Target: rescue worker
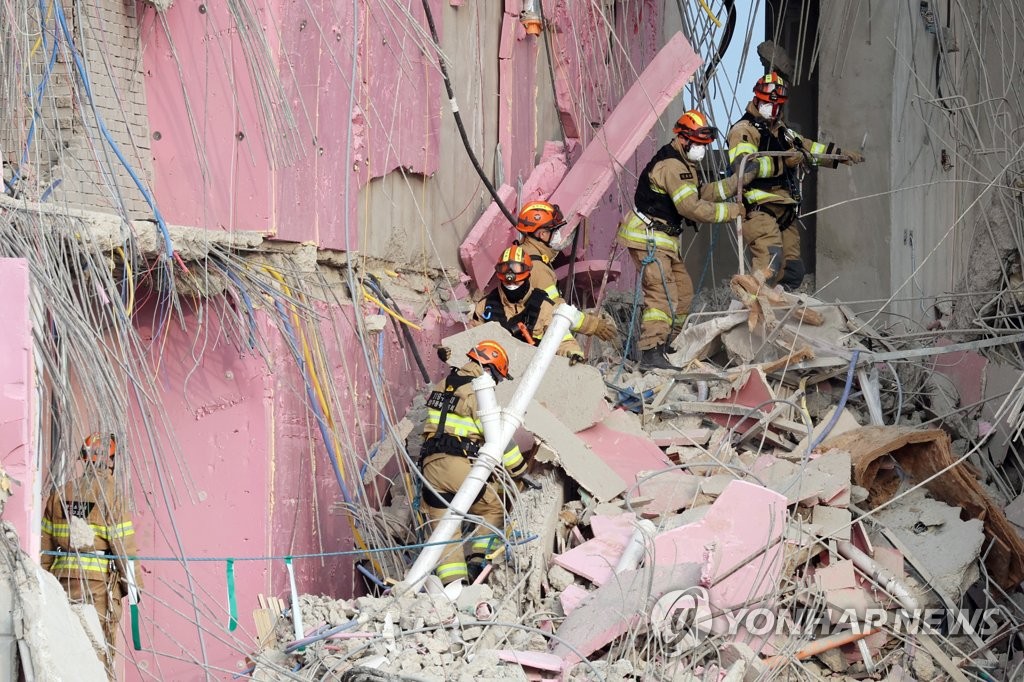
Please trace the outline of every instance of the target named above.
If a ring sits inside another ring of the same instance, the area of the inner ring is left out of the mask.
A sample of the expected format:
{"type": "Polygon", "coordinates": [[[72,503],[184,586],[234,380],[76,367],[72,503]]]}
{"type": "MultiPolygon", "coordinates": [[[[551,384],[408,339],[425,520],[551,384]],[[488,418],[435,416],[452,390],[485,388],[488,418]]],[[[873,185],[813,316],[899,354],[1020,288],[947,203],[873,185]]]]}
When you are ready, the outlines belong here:
{"type": "MultiPolygon", "coordinates": [[[[491,321],[497,321],[515,338],[531,345],[538,345],[552,320],[555,305],[544,291],[531,285],[532,259],[522,246],[513,245],[503,252],[494,270],[500,285],[477,303],[469,325],[473,327],[491,321]]],[[[570,366],[584,360],[583,352],[571,332],[566,332],[556,354],[569,358],[570,366]]]]}
{"type": "Polygon", "coordinates": [[[681,257],[680,238],[686,224],[696,229],[698,223],[721,223],[735,219],[744,210],[740,204],[724,201],[735,194],[736,182],[734,177],[703,185],[699,181],[697,166],[716,137],[717,131],[698,110],[689,110],[679,118],[673,128],[675,138],[656,152],[638,178],[633,210],[626,214],[619,226],[618,242],[627,249],[639,273],[644,307],[638,344],[641,368],[677,369],[667,358],[667,343],[671,332],[682,327],[693,300],[693,284],[681,257]]]}
{"type": "Polygon", "coordinates": [[[798,151],[803,154],[792,158],[774,157],[759,157],[747,161],[745,169],[755,168],[755,178],[743,185],[743,200],[748,214],[742,225],[743,240],[751,251],[753,269],[765,271],[768,284],[780,284],[789,291],[799,288],[805,274],[805,267],[801,257],[800,234],[796,222],[801,198],[798,168],[805,166],[824,166],[836,168],[839,162],[850,166],[864,161],[864,157],[856,151],[845,152],[832,143],[825,144],[801,136],[786,126],[781,117],[781,110],[789,95],[788,88],[780,76],[773,72],[760,78],[754,86],[754,96],[742,118],[731,127],[727,137],[729,163],[736,169],[746,155],[758,152],[798,151]],[[816,154],[845,155],[843,160],[817,160],[816,154]]]}
{"type": "MultiPolygon", "coordinates": [[[[520,244],[532,260],[530,279],[531,286],[544,292],[556,305],[564,301],[558,287],[554,269],[551,264],[559,252],[550,245],[560,241],[556,237],[560,228],[566,224],[558,205],[536,200],[525,205],[519,213],[517,228],[521,235],[520,244]]],[[[572,327],[572,331],[599,338],[603,341],[609,342],[617,338],[617,331],[613,323],[596,312],[583,313],[579,321],[572,327]]]]}
{"type": "Polygon", "coordinates": [[[141,573],[135,561],[126,557],[137,555],[133,524],[116,483],[113,470],[116,452],[116,440],[113,434],[94,433],[86,438],[80,452],[83,463],[82,475],[50,494],[42,522],[42,550],[69,553],[65,555],[41,554],[41,567],[54,574],[64,587],[72,603],[91,603],[96,609],[106,640],[106,666],[108,674],[114,680],[114,664],[118,627],[122,613],[122,597],[129,596],[129,603],[138,603],[142,586],[141,573]],[[105,559],[102,555],[114,555],[116,559],[105,559]]]}
{"type": "MultiPolygon", "coordinates": [[[[452,368],[447,377],[436,385],[427,400],[428,411],[423,436],[420,464],[424,477],[438,492],[440,499],[424,485],[423,500],[426,513],[433,523],[439,521],[469,473],[484,438],[483,428],[476,416],[476,397],[471,385],[472,380],[487,371],[497,383],[509,377],[509,361],[505,349],[495,341],[487,340],[480,342],[466,354],[471,361],[460,368],[452,368]]],[[[487,554],[497,547],[497,538],[474,539],[469,546],[468,558],[460,543],[450,543],[445,548],[435,573],[445,585],[461,580],[470,581],[484,568],[487,554]]],[[[500,530],[504,522],[504,505],[493,481],[489,481],[468,511],[500,530]]],[[[518,447],[514,445],[502,455],[502,464],[514,480],[524,473],[528,467],[518,447]]],[[[477,526],[470,535],[477,537],[491,533],[486,526],[477,526]]],[[[458,540],[463,536],[457,530],[453,540],[458,540]]]]}

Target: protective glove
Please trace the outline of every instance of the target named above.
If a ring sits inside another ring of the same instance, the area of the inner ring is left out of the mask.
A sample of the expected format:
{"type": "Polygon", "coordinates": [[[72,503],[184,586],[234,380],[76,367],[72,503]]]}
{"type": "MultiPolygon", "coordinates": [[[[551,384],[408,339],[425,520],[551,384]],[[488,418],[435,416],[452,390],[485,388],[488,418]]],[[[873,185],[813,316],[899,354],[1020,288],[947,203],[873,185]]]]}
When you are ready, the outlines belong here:
{"type": "Polygon", "coordinates": [[[596,326],[593,335],[599,339],[606,342],[610,342],[617,338],[618,334],[618,330],[612,322],[604,317],[594,313],[588,313],[596,316],[596,326]]]}
{"type": "Polygon", "coordinates": [[[747,211],[745,205],[741,202],[737,201],[735,203],[737,207],[737,217],[745,219],[747,218],[747,211]]]}
{"type": "Polygon", "coordinates": [[[450,348],[442,346],[438,346],[436,350],[438,358],[443,362],[447,362],[451,354],[450,348]]]}
{"type": "Polygon", "coordinates": [[[846,159],[840,162],[846,165],[853,165],[861,163],[865,161],[865,157],[859,152],[855,151],[844,151],[846,159]]]}
{"type": "Polygon", "coordinates": [[[568,356],[569,365],[574,366],[579,363],[585,363],[586,361],[585,357],[581,354],[576,353],[568,356]]]}

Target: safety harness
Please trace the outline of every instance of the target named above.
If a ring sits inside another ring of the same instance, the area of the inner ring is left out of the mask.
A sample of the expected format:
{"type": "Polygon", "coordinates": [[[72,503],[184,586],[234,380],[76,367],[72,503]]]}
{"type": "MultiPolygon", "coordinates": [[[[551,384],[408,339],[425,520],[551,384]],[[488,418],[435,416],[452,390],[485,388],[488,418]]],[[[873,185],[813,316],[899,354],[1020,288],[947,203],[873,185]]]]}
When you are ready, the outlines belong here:
{"type": "MultiPolygon", "coordinates": [[[[745,186],[744,201],[748,212],[765,211],[774,217],[781,231],[791,226],[795,221],[801,198],[800,184],[797,179],[795,169],[786,167],[782,177],[756,178],[745,186]],[[796,203],[791,205],[778,205],[758,204],[748,201],[746,195],[751,190],[770,191],[778,188],[784,186],[796,203]]],[[[794,150],[794,146],[786,135],[788,129],[780,124],[778,131],[773,134],[767,121],[747,111],[739,120],[748,122],[757,130],[759,137],[758,152],[777,152],[794,150]]],[[[785,163],[780,159],[773,159],[773,163],[785,163]]]]}
{"type": "Polygon", "coordinates": [[[509,318],[506,314],[498,289],[494,289],[486,298],[486,303],[481,316],[484,322],[493,321],[497,322],[518,340],[534,345],[535,340],[531,335],[538,321],[543,304],[550,299],[543,290],[535,289],[530,293],[524,304],[523,311],[509,318]]]}
{"type": "Polygon", "coordinates": [[[684,224],[696,230],[697,226],[695,222],[680,215],[672,198],[668,193],[655,190],[651,184],[650,174],[656,164],[667,159],[676,159],[686,164],[687,162],[674,146],[670,143],[661,147],[645,167],[638,180],[634,198],[635,214],[649,227],[663,232],[673,237],[682,233],[684,224]]]}

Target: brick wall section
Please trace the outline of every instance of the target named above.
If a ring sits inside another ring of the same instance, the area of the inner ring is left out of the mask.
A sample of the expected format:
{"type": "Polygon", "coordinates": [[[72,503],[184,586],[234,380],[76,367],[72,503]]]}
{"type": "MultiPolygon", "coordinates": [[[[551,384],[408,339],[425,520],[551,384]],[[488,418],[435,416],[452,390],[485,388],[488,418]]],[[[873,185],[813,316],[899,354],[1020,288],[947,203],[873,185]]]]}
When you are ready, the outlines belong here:
{"type": "MultiPolygon", "coordinates": [[[[149,189],[152,177],[149,128],[147,116],[136,4],[131,0],[99,0],[86,3],[64,3],[65,11],[75,42],[87,68],[93,97],[91,104],[70,55],[59,53],[45,94],[29,164],[38,179],[27,188],[29,192],[42,192],[59,178],[62,182],[52,193],[50,201],[75,207],[118,214],[118,203],[122,201],[130,219],[152,218],[152,213],[136,185],[99,130],[96,113],[102,118],[110,135],[145,186],[149,189]]],[[[38,83],[49,56],[39,49],[33,59],[33,85],[38,83]]]]}

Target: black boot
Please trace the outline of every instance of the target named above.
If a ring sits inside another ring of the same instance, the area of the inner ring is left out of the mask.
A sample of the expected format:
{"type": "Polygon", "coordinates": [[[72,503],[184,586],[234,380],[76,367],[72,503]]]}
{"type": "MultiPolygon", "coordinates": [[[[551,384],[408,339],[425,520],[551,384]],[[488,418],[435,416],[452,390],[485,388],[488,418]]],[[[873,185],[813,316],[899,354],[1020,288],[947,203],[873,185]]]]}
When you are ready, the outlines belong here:
{"type": "Polygon", "coordinates": [[[651,369],[672,370],[677,371],[683,369],[670,362],[667,356],[667,349],[666,344],[660,344],[651,348],[641,351],[639,365],[641,369],[651,369]]]}

